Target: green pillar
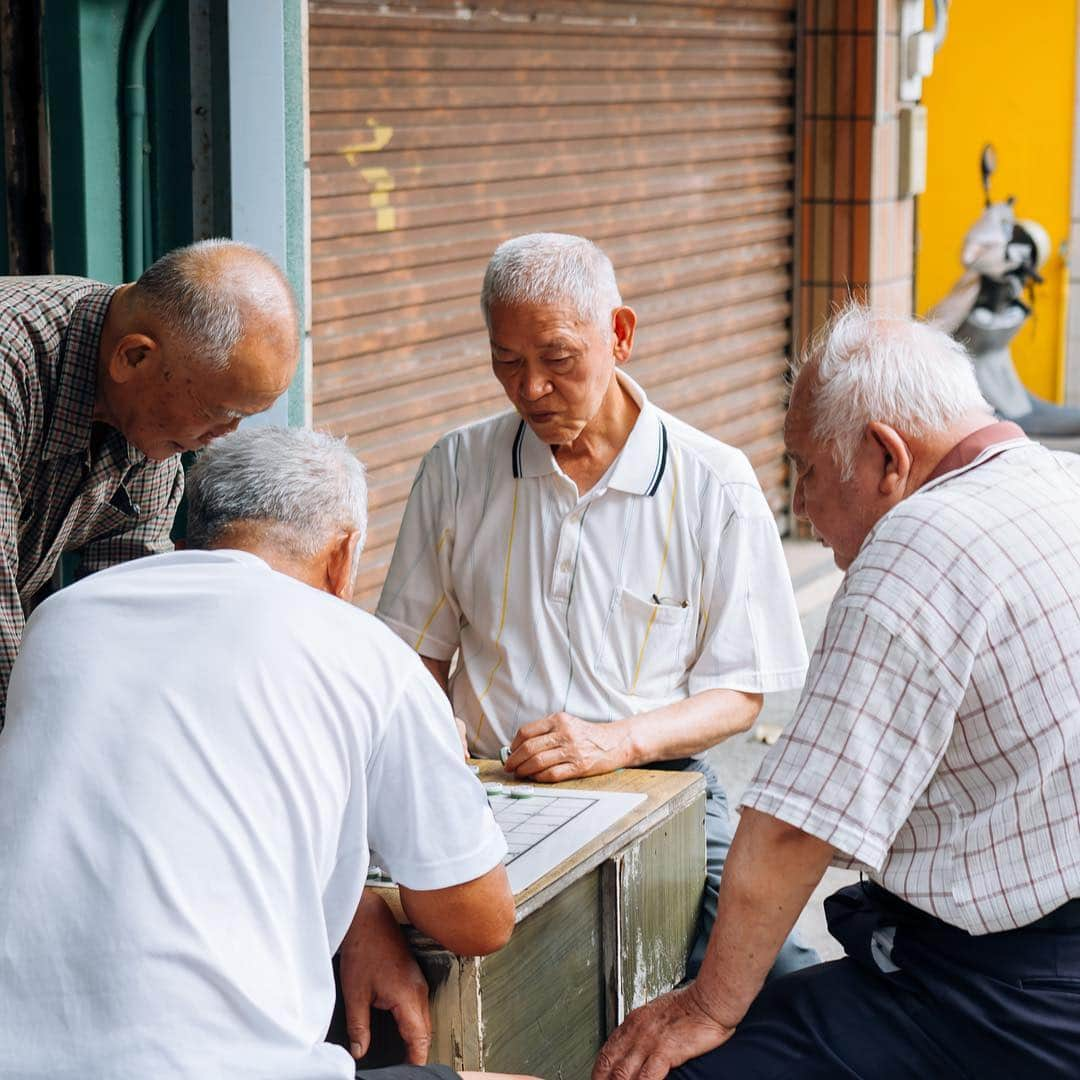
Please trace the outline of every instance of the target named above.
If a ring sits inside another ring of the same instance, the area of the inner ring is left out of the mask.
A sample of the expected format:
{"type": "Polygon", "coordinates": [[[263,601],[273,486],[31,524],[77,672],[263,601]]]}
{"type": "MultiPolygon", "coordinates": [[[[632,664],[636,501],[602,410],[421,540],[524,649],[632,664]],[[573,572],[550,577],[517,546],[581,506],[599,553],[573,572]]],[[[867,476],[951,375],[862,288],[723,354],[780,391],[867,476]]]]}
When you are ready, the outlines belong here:
{"type": "Polygon", "coordinates": [[[121,149],[117,107],[120,57],[128,0],[50,0],[44,5],[43,38],[47,124],[49,133],[53,243],[56,273],[80,275],[114,283],[123,281],[121,206],[121,149]]]}

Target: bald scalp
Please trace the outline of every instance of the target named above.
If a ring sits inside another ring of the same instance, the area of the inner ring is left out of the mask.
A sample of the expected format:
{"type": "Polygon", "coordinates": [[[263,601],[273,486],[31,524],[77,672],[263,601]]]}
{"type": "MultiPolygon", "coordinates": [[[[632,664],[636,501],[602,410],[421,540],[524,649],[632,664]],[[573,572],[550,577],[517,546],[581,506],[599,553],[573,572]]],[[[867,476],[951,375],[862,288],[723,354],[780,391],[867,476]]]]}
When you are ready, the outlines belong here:
{"type": "Polygon", "coordinates": [[[148,268],[131,288],[130,303],[178,343],[192,360],[212,370],[225,370],[237,346],[249,332],[271,340],[278,352],[295,356],[299,348],[298,313],[294,294],[282,271],[269,256],[248,244],[224,239],[210,239],[171,251],[148,268]]]}

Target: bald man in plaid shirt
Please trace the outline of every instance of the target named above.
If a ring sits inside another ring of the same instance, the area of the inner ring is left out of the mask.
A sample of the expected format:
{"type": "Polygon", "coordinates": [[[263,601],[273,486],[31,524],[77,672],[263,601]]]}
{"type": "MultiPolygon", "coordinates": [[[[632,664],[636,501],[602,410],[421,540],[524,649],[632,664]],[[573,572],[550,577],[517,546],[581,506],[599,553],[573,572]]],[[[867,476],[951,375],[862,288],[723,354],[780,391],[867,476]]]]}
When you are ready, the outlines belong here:
{"type": "Polygon", "coordinates": [[[28,613],[49,591],[52,576],[63,552],[81,553],[80,576],[126,560],[171,549],[170,530],[184,489],[180,454],[235,428],[241,417],[263,411],[288,387],[299,354],[295,304],[287,280],[268,257],[243,244],[206,240],[163,257],[134,284],[115,286],[73,277],[0,278],[0,526],[0,728],[8,682],[28,613]]]}
{"type": "Polygon", "coordinates": [[[784,436],[797,472],[793,509],[810,520],[846,575],[813,658],[796,714],[742,799],[742,814],[721,885],[716,923],[699,979],[633,1013],[603,1048],[593,1079],[737,1077],[741,1080],[796,1078],[1073,1078],[1080,1076],[1080,458],[1034,445],[1015,424],[994,422],[961,346],[924,324],[851,306],[813,345],[794,386],[784,436]],[[860,867],[866,878],[825,901],[828,924],[847,957],[775,980],[757,994],[776,949],[829,864],[860,867]]]}

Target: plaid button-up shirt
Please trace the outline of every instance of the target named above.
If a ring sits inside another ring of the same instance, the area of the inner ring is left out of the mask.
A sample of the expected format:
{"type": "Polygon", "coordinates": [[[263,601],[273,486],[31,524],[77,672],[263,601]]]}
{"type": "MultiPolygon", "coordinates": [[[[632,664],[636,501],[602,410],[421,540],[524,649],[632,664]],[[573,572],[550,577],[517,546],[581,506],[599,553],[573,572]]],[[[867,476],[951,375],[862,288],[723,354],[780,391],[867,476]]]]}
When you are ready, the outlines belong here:
{"type": "Polygon", "coordinates": [[[831,844],[841,853],[840,864],[864,867],[875,881],[913,905],[973,934],[1021,928],[1080,894],[1080,456],[1059,454],[1006,433],[1006,440],[989,446],[898,505],[871,531],[834,601],[792,723],[762,765],[742,804],[777,817],[831,844]]]}
{"type": "Polygon", "coordinates": [[[93,420],[100,335],[114,287],[75,277],[0,278],[0,347],[4,358],[0,377],[0,533],[0,703],[4,698],[27,613],[44,596],[62,552],[81,551],[80,576],[122,561],[171,549],[169,533],[184,487],[179,455],[158,464],[130,445],[119,431],[93,420]]]}

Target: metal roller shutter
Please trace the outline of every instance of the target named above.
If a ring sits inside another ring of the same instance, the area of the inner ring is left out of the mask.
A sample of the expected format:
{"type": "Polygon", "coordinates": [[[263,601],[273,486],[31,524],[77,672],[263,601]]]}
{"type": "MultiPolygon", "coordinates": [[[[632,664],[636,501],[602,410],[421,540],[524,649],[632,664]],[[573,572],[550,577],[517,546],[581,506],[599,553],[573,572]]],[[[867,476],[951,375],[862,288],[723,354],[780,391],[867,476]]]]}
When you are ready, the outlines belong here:
{"type": "Polygon", "coordinates": [[[640,315],[635,355],[629,369],[661,406],[749,454],[777,514],[786,508],[780,383],[791,338],[794,147],[795,0],[623,3],[508,0],[497,8],[427,0],[413,4],[310,0],[311,208],[315,424],[348,436],[371,471],[371,528],[356,600],[371,607],[381,586],[418,459],[446,430],[506,407],[491,370],[477,299],[486,260],[499,241],[535,229],[578,232],[599,242],[613,259],[626,300],[640,315]]]}

